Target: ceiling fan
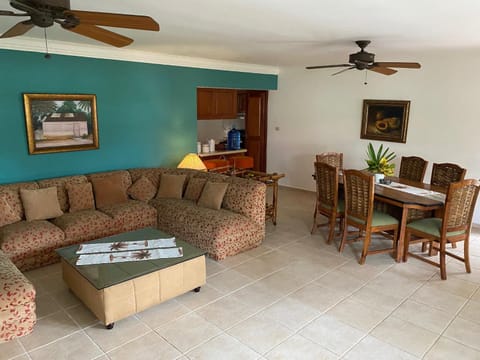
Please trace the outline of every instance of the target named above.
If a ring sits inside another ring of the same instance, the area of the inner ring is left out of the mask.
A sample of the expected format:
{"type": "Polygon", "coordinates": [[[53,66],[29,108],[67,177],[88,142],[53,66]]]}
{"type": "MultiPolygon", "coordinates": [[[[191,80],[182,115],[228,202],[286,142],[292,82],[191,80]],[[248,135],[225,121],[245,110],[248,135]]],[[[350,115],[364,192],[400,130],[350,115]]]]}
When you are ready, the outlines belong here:
{"type": "Polygon", "coordinates": [[[99,27],[100,26],[115,27],[142,30],[159,31],[159,26],[157,22],[148,16],[144,16],[98,12],[70,10],[70,0],[10,0],[10,5],[16,9],[22,11],[22,13],[15,13],[11,11],[4,11],[0,10],[0,15],[20,17],[29,16],[30,19],[19,22],[0,36],[0,38],[8,38],[23,35],[36,26],[44,28],[50,27],[56,23],[66,30],[118,47],[126,46],[132,43],[133,39],[99,27]]]}
{"type": "Polygon", "coordinates": [[[352,69],[365,70],[370,70],[385,75],[391,75],[397,72],[394,68],[403,68],[418,69],[422,66],[416,62],[374,62],[375,54],[366,52],[364,49],[372,42],[368,40],[359,40],[355,42],[360,48],[360,51],[349,55],[349,64],[326,65],[316,66],[309,66],[305,69],[333,68],[340,67],[346,67],[346,69],[341,70],[331,75],[336,75],[352,69]]]}

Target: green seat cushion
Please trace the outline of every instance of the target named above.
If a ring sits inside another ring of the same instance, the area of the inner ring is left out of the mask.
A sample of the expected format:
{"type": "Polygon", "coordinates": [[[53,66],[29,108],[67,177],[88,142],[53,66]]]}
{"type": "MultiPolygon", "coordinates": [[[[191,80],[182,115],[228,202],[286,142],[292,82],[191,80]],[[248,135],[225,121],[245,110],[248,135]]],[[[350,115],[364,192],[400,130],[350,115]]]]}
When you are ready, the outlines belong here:
{"type": "MultiPolygon", "coordinates": [[[[407,227],[413,229],[435,236],[440,238],[440,233],[442,225],[442,219],[438,218],[426,218],[424,219],[417,220],[408,224],[407,227]]],[[[460,231],[447,232],[447,237],[459,235],[466,232],[462,230],[460,231]]]]}
{"type": "MultiPolygon", "coordinates": [[[[337,213],[340,212],[344,212],[345,207],[343,199],[339,199],[337,205],[337,213]]],[[[324,203],[320,203],[322,207],[326,209],[330,209],[332,208],[331,206],[324,203]]]]}
{"type": "MultiPolygon", "coordinates": [[[[398,224],[399,222],[397,219],[391,216],[390,215],[380,211],[374,210],[373,212],[371,225],[374,226],[382,226],[398,224]]],[[[353,216],[348,216],[349,220],[351,220],[360,224],[365,224],[366,222],[360,219],[353,216]]]]}

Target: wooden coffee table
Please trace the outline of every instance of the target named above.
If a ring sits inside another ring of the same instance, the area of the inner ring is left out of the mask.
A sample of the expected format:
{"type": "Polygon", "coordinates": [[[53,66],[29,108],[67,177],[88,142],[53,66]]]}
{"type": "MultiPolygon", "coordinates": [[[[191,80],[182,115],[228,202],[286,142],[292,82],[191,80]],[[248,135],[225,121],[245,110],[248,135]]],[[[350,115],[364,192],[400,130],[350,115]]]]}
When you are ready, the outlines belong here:
{"type": "Polygon", "coordinates": [[[277,214],[278,192],[278,181],[286,175],[282,173],[267,173],[250,170],[248,170],[237,175],[237,176],[262,182],[268,187],[272,187],[272,202],[270,203],[267,201],[266,205],[265,220],[271,220],[275,226],[277,222],[277,214]]]}
{"type": "MultiPolygon", "coordinates": [[[[183,247],[183,257],[107,264],[85,265],[76,265],[77,258],[76,251],[80,245],[74,245],[62,248],[56,250],[61,258],[63,278],[71,290],[95,315],[109,329],[113,328],[114,322],[142,311],[162,302],[192,290],[198,292],[200,288],[206,281],[205,252],[183,241],[176,239],[177,246],[183,247]]],[[[147,228],[92,241],[91,243],[149,240],[161,238],[170,238],[168,234],[153,228],[147,228]]]]}

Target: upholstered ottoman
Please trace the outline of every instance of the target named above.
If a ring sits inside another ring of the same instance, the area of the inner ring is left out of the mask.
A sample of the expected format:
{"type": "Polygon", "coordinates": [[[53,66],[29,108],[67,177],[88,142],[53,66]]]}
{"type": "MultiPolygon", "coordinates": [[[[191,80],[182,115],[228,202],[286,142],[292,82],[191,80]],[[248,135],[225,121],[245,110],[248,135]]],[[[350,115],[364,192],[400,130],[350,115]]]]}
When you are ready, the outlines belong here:
{"type": "Polygon", "coordinates": [[[0,253],[0,341],[7,341],[11,339],[29,334],[31,332],[36,321],[35,306],[35,290],[33,286],[30,282],[1,250],[0,253]]]}

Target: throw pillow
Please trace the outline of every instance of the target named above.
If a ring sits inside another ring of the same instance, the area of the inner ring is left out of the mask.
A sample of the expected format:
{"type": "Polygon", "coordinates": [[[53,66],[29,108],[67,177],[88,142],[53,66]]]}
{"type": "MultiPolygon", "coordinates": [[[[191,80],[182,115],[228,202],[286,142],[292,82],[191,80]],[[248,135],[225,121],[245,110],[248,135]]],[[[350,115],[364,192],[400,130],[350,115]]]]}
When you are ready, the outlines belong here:
{"type": "Polygon", "coordinates": [[[76,184],[67,182],[65,186],[68,194],[69,205],[70,203],[69,211],[70,213],[82,210],[95,209],[95,204],[93,194],[92,185],[90,182],[76,184]]]}
{"type": "Polygon", "coordinates": [[[160,180],[160,184],[158,192],[156,198],[169,198],[180,199],[182,198],[184,183],[185,183],[186,175],[162,174],[160,180]]]}
{"type": "Polygon", "coordinates": [[[1,195],[0,193],[0,227],[20,221],[21,221],[21,217],[17,214],[14,211],[10,205],[7,200],[7,195],[6,193],[2,193],[1,195]]]}
{"type": "Polygon", "coordinates": [[[198,201],[198,205],[204,207],[219,210],[221,207],[224,196],[228,186],[228,183],[224,183],[214,182],[207,181],[204,187],[200,197],[198,201]]]}
{"type": "Polygon", "coordinates": [[[99,208],[105,207],[111,205],[127,202],[128,198],[123,184],[121,174],[115,174],[102,178],[92,178],[91,180],[93,187],[95,198],[96,207],[99,208]]]}
{"type": "Polygon", "coordinates": [[[157,189],[149,179],[145,176],[141,176],[135,183],[130,186],[127,192],[133,199],[142,201],[147,202],[152,199],[153,199],[156,193],[157,189]]]}
{"type": "Polygon", "coordinates": [[[187,186],[184,196],[185,199],[190,200],[197,201],[199,198],[201,194],[205,184],[207,180],[203,178],[191,178],[188,183],[187,186]]]}
{"type": "Polygon", "coordinates": [[[44,220],[54,218],[62,215],[63,213],[60,207],[57,194],[57,187],[50,187],[48,188],[38,189],[36,190],[20,189],[20,193],[27,221],[44,220]]]}

